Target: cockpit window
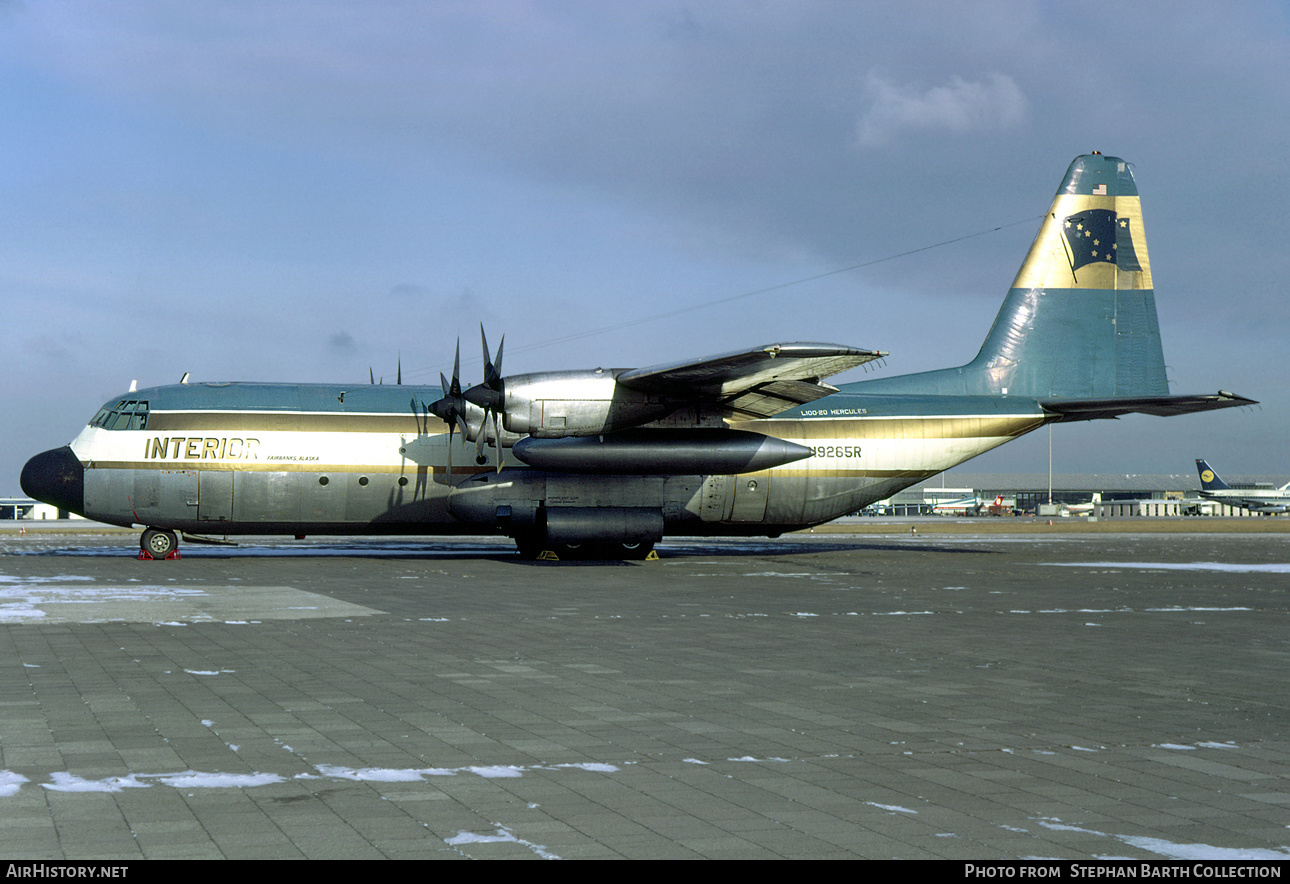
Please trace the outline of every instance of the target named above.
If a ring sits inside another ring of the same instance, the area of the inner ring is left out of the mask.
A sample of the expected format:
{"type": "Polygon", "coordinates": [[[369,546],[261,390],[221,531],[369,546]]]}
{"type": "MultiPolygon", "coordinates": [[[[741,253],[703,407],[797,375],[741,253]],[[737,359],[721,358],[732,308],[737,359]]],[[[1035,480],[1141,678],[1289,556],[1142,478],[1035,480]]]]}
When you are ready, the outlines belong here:
{"type": "Polygon", "coordinates": [[[110,430],[142,430],[147,428],[148,411],[149,405],[146,400],[121,400],[111,407],[106,406],[98,412],[90,425],[110,430]]]}

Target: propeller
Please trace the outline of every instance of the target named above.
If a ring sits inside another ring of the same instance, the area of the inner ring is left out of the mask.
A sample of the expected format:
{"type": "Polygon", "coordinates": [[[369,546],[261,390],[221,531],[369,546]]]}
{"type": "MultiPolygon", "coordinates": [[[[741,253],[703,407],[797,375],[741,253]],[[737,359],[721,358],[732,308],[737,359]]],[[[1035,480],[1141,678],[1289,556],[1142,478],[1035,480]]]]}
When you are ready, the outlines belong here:
{"type": "Polygon", "coordinates": [[[484,409],[484,415],[477,440],[477,461],[484,462],[483,444],[489,422],[491,419],[496,450],[498,473],[502,468],[501,421],[498,416],[504,413],[504,384],[501,371],[504,343],[504,335],[499,344],[495,358],[490,358],[490,352],[482,322],[480,328],[485,381],[465,391],[463,395],[466,400],[484,409]]]}
{"type": "Polygon", "coordinates": [[[467,400],[487,410],[500,411],[503,403],[503,380],[501,374],[501,368],[504,343],[504,335],[499,345],[495,360],[491,359],[484,329],[481,323],[481,339],[484,368],[484,381],[466,391],[464,395],[467,400]]]}
{"type": "Polygon", "coordinates": [[[448,462],[448,476],[452,475],[452,451],[454,430],[459,427],[464,438],[469,435],[469,427],[466,419],[467,409],[467,401],[463,395],[459,375],[460,353],[460,342],[458,341],[454,358],[453,374],[450,382],[441,372],[440,377],[443,397],[430,405],[428,409],[447,424],[449,429],[448,462]]]}
{"type": "Polygon", "coordinates": [[[455,429],[459,427],[464,438],[470,438],[470,425],[468,421],[468,403],[482,408],[484,412],[475,437],[478,463],[486,462],[483,449],[490,421],[496,449],[498,473],[502,468],[501,422],[499,418],[504,400],[501,371],[504,337],[499,345],[495,359],[490,358],[489,349],[485,333],[481,323],[481,336],[484,366],[484,382],[463,391],[460,381],[460,340],[457,344],[451,381],[440,374],[443,397],[426,407],[449,426],[448,474],[452,471],[451,459],[452,439],[455,429]]]}

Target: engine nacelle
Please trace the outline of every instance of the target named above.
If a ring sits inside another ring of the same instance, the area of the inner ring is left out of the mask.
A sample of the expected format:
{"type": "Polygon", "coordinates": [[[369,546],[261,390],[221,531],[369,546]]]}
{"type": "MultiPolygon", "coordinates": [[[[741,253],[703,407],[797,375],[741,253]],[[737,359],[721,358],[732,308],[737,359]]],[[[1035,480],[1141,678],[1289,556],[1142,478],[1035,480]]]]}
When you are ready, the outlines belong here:
{"type": "Polygon", "coordinates": [[[477,442],[482,432],[484,444],[495,447],[499,446],[509,448],[524,437],[523,434],[509,432],[503,427],[498,426],[491,420],[483,409],[470,403],[465,403],[466,439],[471,442],[477,442]]]}
{"type": "Polygon", "coordinates": [[[513,433],[540,438],[556,438],[597,435],[644,424],[664,417],[683,405],[684,401],[625,388],[616,382],[616,376],[624,369],[598,369],[520,375],[503,378],[501,394],[505,429],[513,433]]]}

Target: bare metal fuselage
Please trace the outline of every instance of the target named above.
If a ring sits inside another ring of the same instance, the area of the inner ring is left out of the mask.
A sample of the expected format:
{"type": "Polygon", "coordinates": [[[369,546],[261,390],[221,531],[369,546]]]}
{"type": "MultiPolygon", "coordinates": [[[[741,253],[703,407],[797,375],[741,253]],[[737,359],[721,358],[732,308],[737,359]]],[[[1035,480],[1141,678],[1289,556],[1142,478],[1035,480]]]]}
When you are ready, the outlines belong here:
{"type": "MultiPolygon", "coordinates": [[[[349,405],[330,409],[219,407],[221,397],[235,403],[241,384],[206,388],[200,408],[181,405],[192,387],[162,387],[130,394],[128,401],[149,403],[145,419],[85,428],[69,448],[83,469],[83,515],[109,524],[154,526],[205,534],[301,534],[380,533],[444,534],[517,533],[550,523],[552,539],[629,541],[657,535],[774,534],[831,520],[862,507],[1043,424],[1037,404],[980,397],[977,403],[947,398],[945,414],[911,407],[906,398],[838,394],[802,408],[800,414],[735,425],[739,430],[808,447],[812,455],[782,466],[732,474],[671,474],[550,471],[527,467],[502,448],[503,470],[495,468],[499,449],[477,446],[447,434],[446,424],[407,404],[436,392],[414,388],[348,394],[349,405]]],[[[341,387],[278,387],[276,393],[299,391],[312,402],[343,402],[341,387]]]]}

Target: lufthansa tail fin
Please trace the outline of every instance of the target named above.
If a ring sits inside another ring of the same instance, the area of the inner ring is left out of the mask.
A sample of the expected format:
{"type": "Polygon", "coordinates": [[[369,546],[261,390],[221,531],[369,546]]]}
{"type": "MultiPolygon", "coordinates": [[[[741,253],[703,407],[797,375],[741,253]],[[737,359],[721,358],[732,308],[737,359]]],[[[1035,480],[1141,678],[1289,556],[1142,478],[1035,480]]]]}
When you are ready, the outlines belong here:
{"type": "Polygon", "coordinates": [[[1230,486],[1226,484],[1210,466],[1202,459],[1197,459],[1196,462],[1201,483],[1202,490],[1207,491],[1230,490],[1230,486]]]}
{"type": "Polygon", "coordinates": [[[961,367],[857,383],[864,392],[940,395],[986,395],[1036,398],[1058,420],[1083,420],[1138,411],[1166,415],[1252,403],[1230,394],[1179,397],[1169,395],[1139,195],[1129,164],[1119,158],[1095,154],[1078,157],[1071,164],[1034,241],[976,358],[961,367]]]}

